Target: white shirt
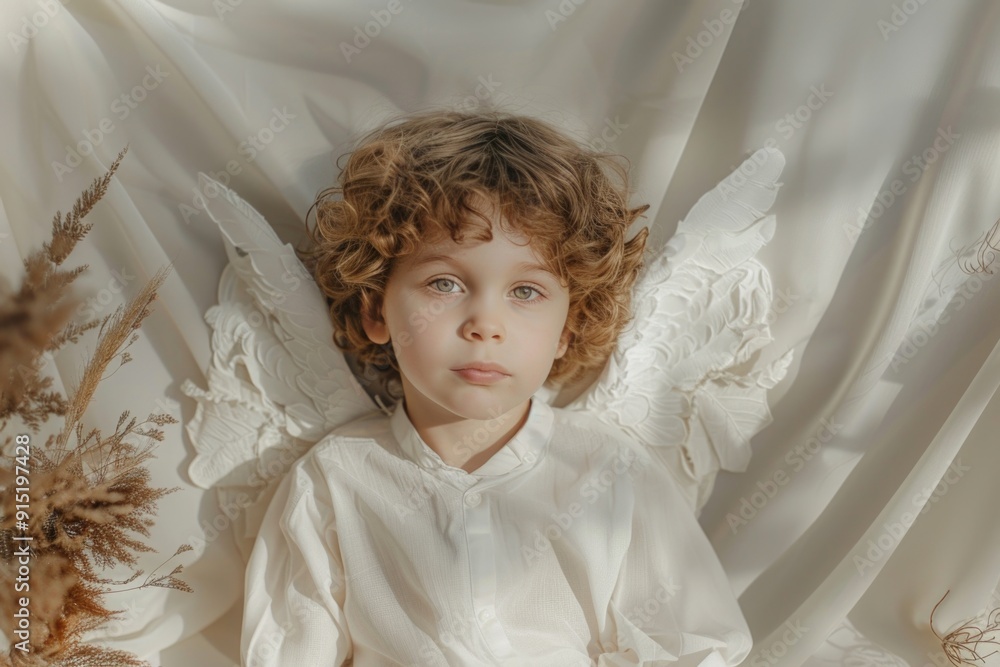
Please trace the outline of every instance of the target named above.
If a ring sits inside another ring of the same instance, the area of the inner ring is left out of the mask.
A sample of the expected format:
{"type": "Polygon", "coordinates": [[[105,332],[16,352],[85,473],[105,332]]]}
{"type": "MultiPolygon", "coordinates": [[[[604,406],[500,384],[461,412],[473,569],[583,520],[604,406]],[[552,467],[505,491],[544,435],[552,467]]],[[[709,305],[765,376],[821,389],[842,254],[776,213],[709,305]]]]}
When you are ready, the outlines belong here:
{"type": "Polygon", "coordinates": [[[271,501],[248,563],[241,652],[245,667],[340,667],[497,665],[553,667],[640,665],[737,665],[748,655],[753,640],[715,552],[665,466],[621,432],[586,415],[552,407],[534,397],[525,424],[507,444],[472,474],[447,464],[420,438],[399,400],[390,418],[379,413],[334,430],[294,464],[271,501]]]}

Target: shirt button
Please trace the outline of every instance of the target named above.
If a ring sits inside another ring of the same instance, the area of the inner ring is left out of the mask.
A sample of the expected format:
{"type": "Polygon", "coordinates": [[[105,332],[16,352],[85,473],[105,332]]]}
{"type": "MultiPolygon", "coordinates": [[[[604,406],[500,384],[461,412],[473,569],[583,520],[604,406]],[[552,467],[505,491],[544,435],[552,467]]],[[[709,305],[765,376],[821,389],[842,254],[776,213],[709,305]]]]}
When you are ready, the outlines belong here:
{"type": "Polygon", "coordinates": [[[481,499],[481,495],[477,492],[472,492],[466,495],[465,504],[470,507],[475,507],[480,504],[481,499]]]}
{"type": "Polygon", "coordinates": [[[479,613],[480,621],[487,622],[493,619],[495,616],[493,609],[490,607],[486,607],[479,613]]]}

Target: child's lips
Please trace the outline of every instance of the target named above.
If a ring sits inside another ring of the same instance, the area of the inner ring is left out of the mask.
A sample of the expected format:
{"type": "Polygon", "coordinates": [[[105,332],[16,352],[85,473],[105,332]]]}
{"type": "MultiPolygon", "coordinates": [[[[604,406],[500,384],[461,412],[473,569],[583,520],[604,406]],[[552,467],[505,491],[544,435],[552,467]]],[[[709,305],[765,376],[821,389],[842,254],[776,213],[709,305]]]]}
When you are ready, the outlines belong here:
{"type": "Polygon", "coordinates": [[[479,361],[475,362],[471,362],[463,366],[458,367],[451,370],[475,370],[489,372],[498,372],[505,375],[510,375],[510,372],[503,366],[494,362],[488,361],[479,361]]]}
{"type": "Polygon", "coordinates": [[[467,381],[473,384],[493,384],[510,376],[508,374],[497,371],[486,371],[472,368],[454,370],[457,374],[467,381]]]}

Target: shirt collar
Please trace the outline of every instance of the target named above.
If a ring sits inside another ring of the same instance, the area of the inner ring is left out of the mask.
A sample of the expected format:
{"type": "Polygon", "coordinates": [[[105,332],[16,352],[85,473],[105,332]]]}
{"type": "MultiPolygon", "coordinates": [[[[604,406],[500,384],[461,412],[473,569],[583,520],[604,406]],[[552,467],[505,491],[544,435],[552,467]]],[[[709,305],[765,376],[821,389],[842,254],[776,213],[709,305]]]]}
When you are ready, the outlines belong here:
{"type": "Polygon", "coordinates": [[[552,407],[535,396],[530,399],[528,416],[524,424],[511,439],[484,464],[471,473],[444,463],[438,454],[426,444],[415,429],[404,408],[404,400],[400,399],[395,405],[390,421],[392,432],[405,457],[424,468],[433,471],[456,471],[464,475],[483,476],[499,476],[523,466],[525,470],[534,466],[540,459],[551,435],[554,418],[552,407]]]}

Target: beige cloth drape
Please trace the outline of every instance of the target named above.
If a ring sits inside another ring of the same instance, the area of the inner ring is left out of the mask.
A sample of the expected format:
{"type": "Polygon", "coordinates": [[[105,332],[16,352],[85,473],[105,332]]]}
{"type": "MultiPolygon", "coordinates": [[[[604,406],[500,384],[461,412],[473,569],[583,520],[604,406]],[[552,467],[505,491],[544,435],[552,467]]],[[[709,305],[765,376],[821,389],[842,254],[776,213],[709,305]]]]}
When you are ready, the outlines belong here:
{"type": "MultiPolygon", "coordinates": [[[[49,221],[99,175],[127,142],[131,149],[70,263],[91,265],[78,284],[90,316],[108,314],[170,260],[176,267],[131,353],[135,360],[103,383],[86,416],[87,427],[111,427],[121,410],[169,412],[182,422],[168,427],[154,467],[154,484],[185,488],[163,499],[150,542],[161,552],[143,556],[139,565],[149,572],[184,541],[193,543],[184,574],[197,593],[145,589],[116,600],[130,612],[104,633],[105,640],[165,665],[232,665],[237,659],[242,578],[225,508],[185,476],[193,451],[182,429],[195,404],[178,390],[185,378],[199,379],[212,354],[203,313],[213,304],[225,257],[217,229],[199,206],[197,171],[224,178],[273,223],[282,239],[296,241],[312,198],[336,177],[335,159],[364,131],[389,114],[445,104],[471,109],[488,102],[558,123],[592,145],[624,154],[633,162],[637,201],[648,202],[653,243],[665,241],[693,203],[753,150],[771,143],[787,157],[774,240],[759,253],[775,284],[774,344],[763,353],[773,359],[794,348],[796,362],[770,396],[774,422],[753,440],[754,456],[746,473],[721,475],[700,520],[721,557],[755,638],[748,665],[945,664],[927,617],[948,589],[934,620],[941,635],[1000,600],[1000,525],[997,519],[1000,410],[1000,294],[991,275],[962,273],[960,253],[978,245],[1000,215],[1000,5],[994,2],[909,0],[732,0],[487,2],[267,2],[168,0],[11,0],[0,9],[2,85],[0,100],[0,272],[15,283],[24,258],[49,238],[49,221]]],[[[58,388],[75,387],[92,335],[48,363],[58,388]]]]}

